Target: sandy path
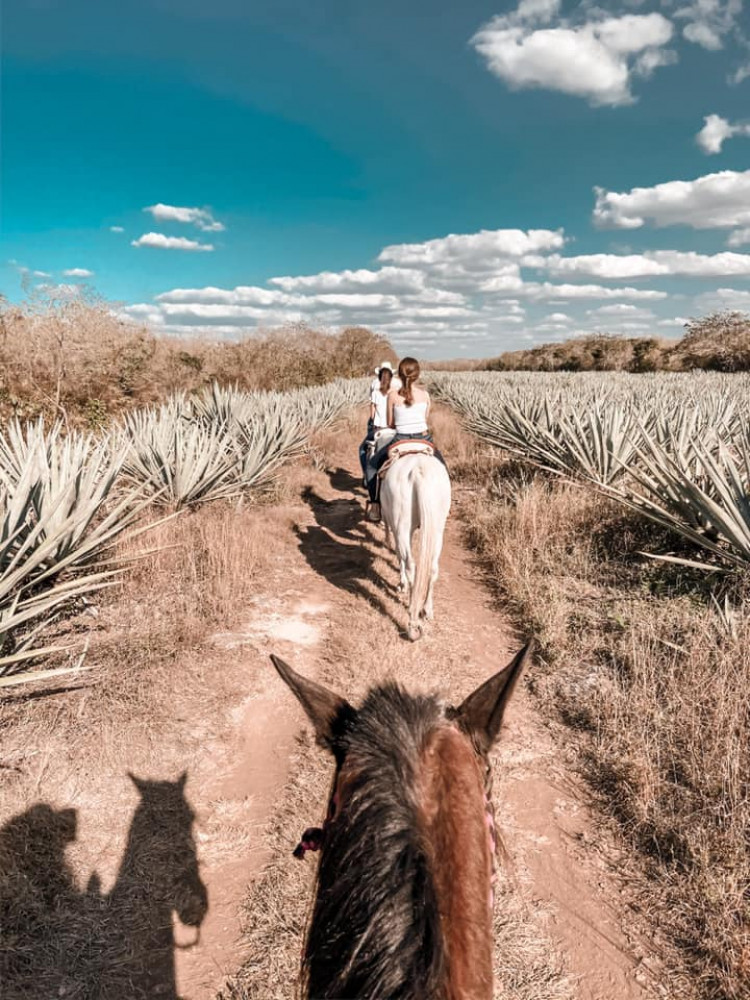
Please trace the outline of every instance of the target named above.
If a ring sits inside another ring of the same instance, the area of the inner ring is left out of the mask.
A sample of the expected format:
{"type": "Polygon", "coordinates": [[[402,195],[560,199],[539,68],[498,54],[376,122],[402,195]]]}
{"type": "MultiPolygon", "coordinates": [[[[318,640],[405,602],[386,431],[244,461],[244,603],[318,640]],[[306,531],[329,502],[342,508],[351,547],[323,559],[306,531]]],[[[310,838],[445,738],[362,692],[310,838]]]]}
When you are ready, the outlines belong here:
{"type": "MultiPolygon", "coordinates": [[[[293,748],[293,734],[303,722],[301,712],[267,665],[268,652],[277,652],[301,669],[356,698],[377,678],[391,674],[413,687],[440,688],[457,701],[508,660],[519,644],[492,605],[470,554],[461,543],[459,519],[455,512],[449,523],[436,599],[436,620],[421,643],[404,641],[405,612],[396,595],[396,559],[382,546],[383,529],[362,523],[363,495],[357,487],[354,442],[344,435],[327,475],[310,469],[310,482],[303,490],[304,505],[294,512],[298,548],[283,569],[290,586],[270,600],[259,600],[242,632],[215,637],[218,645],[244,645],[263,673],[263,683],[238,716],[238,740],[243,749],[222,787],[237,821],[250,822],[257,833],[267,824],[261,845],[202,867],[213,905],[199,946],[176,957],[181,996],[194,1000],[210,996],[225,973],[245,961],[235,996],[267,998],[292,996],[289,982],[297,965],[312,870],[309,861],[303,875],[288,854],[303,827],[316,821],[330,767],[307,738],[293,748]],[[244,886],[257,874],[247,901],[245,941],[238,944],[235,910],[244,886]]],[[[498,902],[498,995],[525,1000],[575,998],[582,1000],[636,1000],[650,996],[637,957],[643,950],[622,929],[631,922],[621,901],[616,880],[592,846],[602,840],[577,784],[524,689],[511,705],[495,763],[497,814],[510,859],[498,902]]]]}

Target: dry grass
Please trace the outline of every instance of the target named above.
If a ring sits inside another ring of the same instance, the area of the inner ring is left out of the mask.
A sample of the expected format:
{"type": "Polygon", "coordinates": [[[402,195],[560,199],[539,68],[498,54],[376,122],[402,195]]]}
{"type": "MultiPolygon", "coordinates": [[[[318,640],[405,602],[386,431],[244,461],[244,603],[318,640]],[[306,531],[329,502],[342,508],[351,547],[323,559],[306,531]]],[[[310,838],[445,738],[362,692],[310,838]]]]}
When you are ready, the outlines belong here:
{"type": "MultiPolygon", "coordinates": [[[[746,587],[738,580],[725,585],[736,610],[725,620],[709,601],[709,586],[701,576],[641,559],[637,550],[650,547],[655,529],[584,487],[553,479],[515,461],[501,462],[487,449],[484,462],[485,488],[477,494],[467,516],[467,535],[483,557],[492,582],[519,620],[537,633],[550,670],[538,686],[543,703],[575,732],[582,767],[599,799],[635,851],[628,875],[642,896],[643,905],[668,943],[667,955],[672,964],[671,996],[707,1000],[740,1000],[750,993],[750,724],[746,693],[750,687],[750,617],[745,610],[746,587]]],[[[482,475],[477,456],[470,466],[470,483],[482,475]]]]}

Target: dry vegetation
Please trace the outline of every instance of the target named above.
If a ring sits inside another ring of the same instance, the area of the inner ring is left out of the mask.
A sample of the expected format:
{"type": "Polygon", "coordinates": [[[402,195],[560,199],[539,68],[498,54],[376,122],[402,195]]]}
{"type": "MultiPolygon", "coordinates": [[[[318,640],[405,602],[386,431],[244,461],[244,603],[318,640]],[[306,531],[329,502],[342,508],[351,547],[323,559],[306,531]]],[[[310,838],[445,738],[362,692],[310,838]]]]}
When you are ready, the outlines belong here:
{"type": "Polygon", "coordinates": [[[743,574],[730,575],[718,589],[716,579],[680,566],[644,561],[639,550],[676,545],[667,532],[581,484],[563,480],[482,444],[443,416],[436,419],[436,438],[462,456],[452,467],[452,475],[476,494],[467,519],[467,536],[483,557],[491,583],[522,624],[537,634],[548,670],[538,692],[551,715],[575,733],[582,768],[596,796],[634,850],[630,876],[663,942],[681,948],[679,962],[668,946],[664,955],[672,964],[668,995],[703,1000],[739,1000],[748,996],[750,972],[750,722],[746,694],[750,686],[750,616],[747,612],[748,583],[743,574]]]}
{"type": "MultiPolygon", "coordinates": [[[[650,336],[631,338],[599,333],[519,351],[507,352],[478,366],[474,363],[466,363],[463,370],[474,370],[478,367],[501,371],[622,371],[631,372],[709,370],[733,372],[750,370],[750,316],[732,311],[717,313],[687,322],[684,336],[678,341],[650,336]]],[[[458,370],[460,365],[456,364],[445,370],[458,370]]]]}
{"type": "Polygon", "coordinates": [[[388,342],[365,328],[353,327],[336,334],[326,334],[303,326],[273,331],[234,342],[191,341],[165,336],[157,337],[149,330],[118,319],[105,304],[76,299],[71,301],[36,302],[20,307],[5,306],[0,312],[0,420],[12,417],[62,419],[68,427],[96,429],[106,423],[112,415],[160,401],[180,390],[191,394],[214,382],[247,390],[284,390],[369,374],[378,362],[396,357],[388,342]]]}

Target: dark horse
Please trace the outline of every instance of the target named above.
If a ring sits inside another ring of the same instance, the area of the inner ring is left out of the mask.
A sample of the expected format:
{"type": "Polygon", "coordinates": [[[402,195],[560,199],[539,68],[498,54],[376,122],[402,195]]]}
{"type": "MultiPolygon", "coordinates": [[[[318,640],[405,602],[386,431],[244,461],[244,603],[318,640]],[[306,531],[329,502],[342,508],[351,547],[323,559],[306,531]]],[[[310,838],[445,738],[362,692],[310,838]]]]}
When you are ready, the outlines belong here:
{"type": "Polygon", "coordinates": [[[276,656],[272,657],[275,667],[301,703],[314,726],[318,742],[331,751],[337,764],[323,829],[306,831],[300,849],[321,847],[316,896],[303,957],[302,979],[306,997],[386,1000],[489,1000],[492,996],[492,883],[495,841],[489,789],[489,751],[499,732],[505,707],[528,656],[529,646],[454,709],[432,696],[411,696],[393,682],[372,689],[357,710],[342,697],[303,677],[276,656]]]}

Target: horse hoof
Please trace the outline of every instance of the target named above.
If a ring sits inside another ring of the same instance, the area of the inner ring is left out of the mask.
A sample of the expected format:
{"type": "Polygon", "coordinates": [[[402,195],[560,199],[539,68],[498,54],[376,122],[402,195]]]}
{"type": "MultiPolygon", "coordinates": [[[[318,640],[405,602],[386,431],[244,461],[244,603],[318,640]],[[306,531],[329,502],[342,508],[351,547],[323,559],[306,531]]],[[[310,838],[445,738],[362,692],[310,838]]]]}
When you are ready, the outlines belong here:
{"type": "Polygon", "coordinates": [[[407,631],[407,636],[410,641],[416,641],[422,638],[423,633],[423,629],[420,625],[416,625],[410,624],[407,631]]]}

